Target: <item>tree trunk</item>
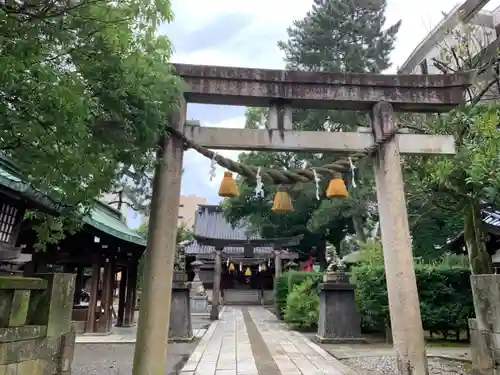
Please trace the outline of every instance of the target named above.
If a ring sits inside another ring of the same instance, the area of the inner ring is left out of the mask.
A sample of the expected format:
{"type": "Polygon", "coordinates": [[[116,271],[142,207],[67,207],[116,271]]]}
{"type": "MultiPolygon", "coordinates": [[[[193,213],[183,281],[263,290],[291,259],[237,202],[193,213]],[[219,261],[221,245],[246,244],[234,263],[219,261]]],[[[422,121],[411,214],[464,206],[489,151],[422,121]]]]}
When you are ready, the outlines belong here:
{"type": "Polygon", "coordinates": [[[356,236],[359,242],[366,242],[366,235],[363,226],[361,218],[357,215],[353,215],[352,218],[353,226],[356,233],[356,236]]]}
{"type": "Polygon", "coordinates": [[[491,258],[486,249],[485,234],[482,228],[481,217],[481,211],[479,202],[470,197],[464,211],[464,237],[468,254],[472,274],[489,274],[493,273],[493,270],[491,258]]]}
{"type": "Polygon", "coordinates": [[[317,261],[319,262],[320,266],[320,271],[322,272],[326,269],[327,265],[326,260],[326,240],[322,240],[320,244],[318,245],[317,246],[317,261]]]}

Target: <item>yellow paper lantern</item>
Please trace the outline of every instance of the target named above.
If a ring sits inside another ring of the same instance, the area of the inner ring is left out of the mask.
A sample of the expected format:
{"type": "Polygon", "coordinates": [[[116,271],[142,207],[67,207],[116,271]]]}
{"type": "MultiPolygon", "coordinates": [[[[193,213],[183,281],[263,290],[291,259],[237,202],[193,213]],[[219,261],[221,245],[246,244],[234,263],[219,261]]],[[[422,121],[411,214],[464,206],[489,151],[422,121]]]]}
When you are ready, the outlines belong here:
{"type": "Polygon", "coordinates": [[[335,173],[331,181],[329,183],[326,193],[327,198],[331,199],[332,198],[348,198],[348,192],[344,181],[340,173],[335,173]]]}
{"type": "Polygon", "coordinates": [[[244,274],[248,277],[252,275],[252,273],[249,267],[247,267],[244,274]]]}
{"type": "Polygon", "coordinates": [[[233,198],[238,196],[239,195],[239,191],[236,182],[233,177],[233,174],[230,172],[224,172],[224,176],[220,186],[218,194],[222,197],[227,198],[233,198]]]}
{"type": "Polygon", "coordinates": [[[294,212],[293,204],[290,196],[286,188],[284,187],[280,187],[274,199],[274,203],[272,209],[273,212],[282,213],[294,212]]]}

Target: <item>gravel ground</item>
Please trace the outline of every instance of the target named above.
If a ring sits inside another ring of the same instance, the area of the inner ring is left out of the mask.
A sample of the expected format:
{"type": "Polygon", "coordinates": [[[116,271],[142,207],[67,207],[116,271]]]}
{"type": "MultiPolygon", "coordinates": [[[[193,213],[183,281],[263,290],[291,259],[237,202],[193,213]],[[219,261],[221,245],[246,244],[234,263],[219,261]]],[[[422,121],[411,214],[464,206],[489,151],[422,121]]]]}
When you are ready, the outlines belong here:
{"type": "MultiPolygon", "coordinates": [[[[388,375],[397,374],[397,369],[395,357],[359,357],[341,360],[343,363],[363,375],[388,375]]],[[[435,358],[428,358],[429,368],[429,375],[470,375],[470,365],[454,361],[435,358]]]]}
{"type": "MultiPolygon", "coordinates": [[[[134,350],[134,344],[76,344],[75,353],[72,366],[72,375],[132,375],[132,369],[134,350]]],[[[169,344],[167,367],[166,375],[174,375],[173,368],[181,360],[183,355],[190,355],[199,341],[195,340],[194,342],[188,343],[173,343],[169,344]]]]}

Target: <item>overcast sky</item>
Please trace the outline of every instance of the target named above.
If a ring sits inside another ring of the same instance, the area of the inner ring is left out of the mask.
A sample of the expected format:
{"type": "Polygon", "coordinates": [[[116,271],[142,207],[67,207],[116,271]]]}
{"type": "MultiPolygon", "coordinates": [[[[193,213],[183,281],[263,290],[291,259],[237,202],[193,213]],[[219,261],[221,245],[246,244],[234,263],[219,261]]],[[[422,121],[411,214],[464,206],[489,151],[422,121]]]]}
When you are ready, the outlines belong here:
{"type": "MultiPolygon", "coordinates": [[[[281,53],[277,46],[277,41],[287,39],[286,29],[295,20],[303,18],[311,6],[313,0],[255,0],[251,1],[237,0],[172,0],[176,21],[161,28],[162,33],[170,37],[175,49],[174,62],[182,63],[280,69],[284,67],[281,53]]],[[[392,57],[393,67],[387,72],[395,72],[398,66],[402,64],[418,44],[440,20],[443,12],[449,12],[458,2],[454,0],[389,0],[386,15],[388,25],[403,20],[392,57]]],[[[217,169],[218,177],[210,183],[209,178],[210,162],[192,151],[185,153],[182,187],[182,195],[195,195],[207,197],[209,203],[218,203],[217,190],[223,170],[217,169]]],[[[188,119],[200,120],[203,126],[244,128],[244,108],[238,107],[191,104],[188,107],[188,119]]],[[[491,0],[485,9],[493,9],[500,4],[500,0],[491,0]]],[[[235,159],[237,152],[220,152],[235,159]]]]}

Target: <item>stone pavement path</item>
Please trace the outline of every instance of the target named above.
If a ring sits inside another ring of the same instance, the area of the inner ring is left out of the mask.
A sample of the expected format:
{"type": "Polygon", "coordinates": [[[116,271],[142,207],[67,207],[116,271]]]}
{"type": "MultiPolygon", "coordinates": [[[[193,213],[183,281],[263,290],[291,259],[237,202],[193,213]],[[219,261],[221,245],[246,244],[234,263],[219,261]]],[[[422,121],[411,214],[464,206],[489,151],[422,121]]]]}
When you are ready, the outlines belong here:
{"type": "Polygon", "coordinates": [[[290,331],[267,310],[262,307],[233,307],[227,306],[221,314],[221,319],[211,325],[182,370],[180,375],[345,375],[354,375],[355,373],[300,333],[290,331]]]}

